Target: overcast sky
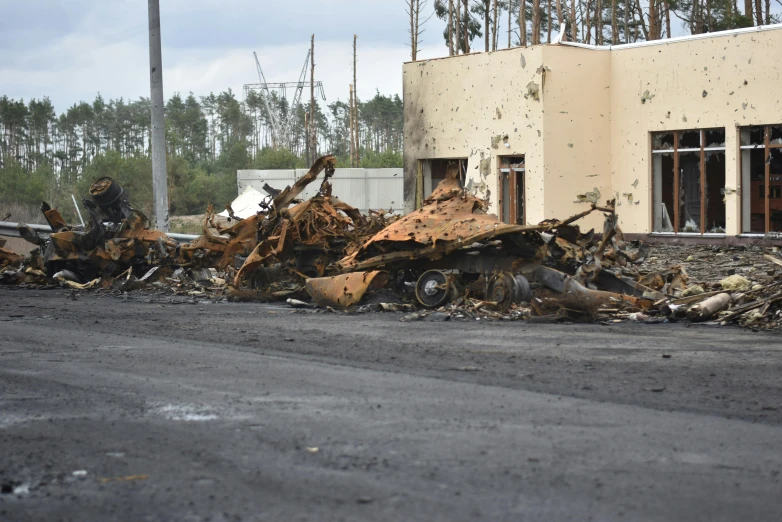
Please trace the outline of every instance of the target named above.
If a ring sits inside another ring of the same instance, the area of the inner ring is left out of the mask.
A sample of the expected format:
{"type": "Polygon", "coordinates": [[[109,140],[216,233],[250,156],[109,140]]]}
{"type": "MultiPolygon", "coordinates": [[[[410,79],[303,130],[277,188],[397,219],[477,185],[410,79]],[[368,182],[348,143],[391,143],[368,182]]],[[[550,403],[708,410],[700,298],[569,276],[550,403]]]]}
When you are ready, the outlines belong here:
{"type": "MultiPolygon", "coordinates": [[[[370,98],[377,88],[382,94],[401,94],[402,63],[409,58],[404,0],[161,0],[161,15],[165,96],[193,91],[198,96],[231,88],[241,97],[241,85],[258,81],[252,54],[256,50],[268,82],[298,80],[312,33],[316,34],[316,78],[323,81],[328,102],[347,98],[351,74],[352,34],[359,35],[358,85],[361,98],[370,98]]],[[[50,97],[58,113],[80,100],[92,100],[98,91],[106,98],[135,98],[149,95],[147,1],[141,0],[0,0],[0,94],[23,99],[50,97]]],[[[443,26],[435,17],[427,24],[420,56],[430,57],[448,54],[441,35],[443,26]]]]}
{"type": "MultiPolygon", "coordinates": [[[[404,0],[161,0],[162,33],[165,95],[193,93],[199,96],[232,88],[241,99],[243,84],[258,81],[252,51],[257,51],[268,82],[297,81],[304,61],[312,32],[316,34],[316,78],[323,81],[328,102],[348,99],[348,85],[352,80],[351,50],[353,33],[359,36],[358,84],[360,98],[369,99],[377,90],[386,95],[401,94],[402,63],[410,58],[404,0]]],[[[23,99],[50,97],[59,113],[81,100],[91,101],[98,91],[106,98],[132,98],[149,96],[147,2],[143,0],[0,0],[0,94],[23,99]]],[[[426,24],[418,58],[440,57],[448,54],[442,36],[444,23],[434,17],[426,24]]],[[[500,43],[507,42],[507,34],[501,34],[500,43]]],[[[499,27],[508,27],[504,16],[499,27]]],[[[681,21],[674,22],[678,34],[681,21]]]]}

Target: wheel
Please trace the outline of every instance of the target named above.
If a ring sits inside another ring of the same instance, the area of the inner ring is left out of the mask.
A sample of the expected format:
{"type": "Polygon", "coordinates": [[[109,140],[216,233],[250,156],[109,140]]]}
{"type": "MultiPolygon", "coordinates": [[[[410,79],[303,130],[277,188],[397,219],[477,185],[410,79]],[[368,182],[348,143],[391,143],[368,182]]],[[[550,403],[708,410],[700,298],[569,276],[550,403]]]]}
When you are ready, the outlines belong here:
{"type": "Polygon", "coordinates": [[[489,286],[489,293],[486,299],[497,303],[497,307],[503,311],[507,311],[512,305],[531,300],[531,289],[528,280],[520,275],[514,275],[509,272],[502,272],[492,277],[489,286]]]}
{"type": "Polygon", "coordinates": [[[450,279],[448,275],[441,271],[437,270],[429,270],[420,276],[416,284],[416,297],[423,306],[429,308],[435,308],[440,306],[447,301],[450,290],[450,279]]]}

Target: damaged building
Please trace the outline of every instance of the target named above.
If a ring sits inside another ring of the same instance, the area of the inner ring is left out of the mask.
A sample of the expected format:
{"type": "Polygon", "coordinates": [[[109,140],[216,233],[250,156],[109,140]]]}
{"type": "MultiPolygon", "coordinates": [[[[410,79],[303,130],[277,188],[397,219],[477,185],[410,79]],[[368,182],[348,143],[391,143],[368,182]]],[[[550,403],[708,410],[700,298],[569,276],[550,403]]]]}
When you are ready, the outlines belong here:
{"type": "MultiPolygon", "coordinates": [[[[782,70],[782,26],[765,26],[724,32],[605,47],[566,42],[408,63],[404,67],[404,196],[406,213],[421,207],[451,165],[458,166],[463,185],[472,194],[489,202],[489,210],[506,223],[523,225],[577,213],[584,205],[615,198],[621,227],[628,238],[665,237],[715,242],[782,234],[782,98],[777,94],[782,70]]],[[[601,228],[600,217],[596,214],[584,218],[587,227],[601,228]]]]}

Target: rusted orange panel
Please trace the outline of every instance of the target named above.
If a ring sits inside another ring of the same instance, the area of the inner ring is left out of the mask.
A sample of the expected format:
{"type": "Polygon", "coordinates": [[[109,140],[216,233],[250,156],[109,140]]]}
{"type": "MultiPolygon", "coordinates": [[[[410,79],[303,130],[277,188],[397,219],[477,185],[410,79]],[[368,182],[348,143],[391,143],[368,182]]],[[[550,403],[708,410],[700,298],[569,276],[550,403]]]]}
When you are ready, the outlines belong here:
{"type": "Polygon", "coordinates": [[[76,244],[77,236],[75,232],[71,231],[65,231],[67,232],[54,233],[50,235],[50,239],[54,245],[55,250],[63,255],[70,253],[78,253],[78,248],[76,244]]]}
{"type": "MultiPolygon", "coordinates": [[[[0,246],[0,268],[9,267],[18,267],[21,263],[23,259],[22,255],[16,253],[6,249],[0,246]]],[[[6,240],[0,240],[1,241],[0,245],[4,245],[6,240]]]]}
{"type": "Polygon", "coordinates": [[[518,225],[502,223],[495,215],[485,213],[483,200],[470,196],[461,196],[444,201],[437,201],[401,218],[380,231],[367,241],[356,253],[341,260],[339,265],[344,270],[352,270],[369,268],[380,265],[390,260],[397,260],[406,257],[411,259],[426,257],[447,255],[457,249],[468,246],[475,242],[508,234],[542,230],[548,227],[541,225],[518,225]]]}
{"type": "Polygon", "coordinates": [[[68,228],[68,224],[61,215],[56,209],[51,209],[44,212],[45,219],[46,219],[53,231],[59,231],[68,228]]]}
{"type": "Polygon", "coordinates": [[[387,277],[382,271],[372,271],[370,272],[357,272],[330,277],[307,279],[305,288],[308,293],[319,306],[336,308],[345,310],[356,306],[361,300],[369,288],[378,288],[384,286],[387,282],[387,277]]]}

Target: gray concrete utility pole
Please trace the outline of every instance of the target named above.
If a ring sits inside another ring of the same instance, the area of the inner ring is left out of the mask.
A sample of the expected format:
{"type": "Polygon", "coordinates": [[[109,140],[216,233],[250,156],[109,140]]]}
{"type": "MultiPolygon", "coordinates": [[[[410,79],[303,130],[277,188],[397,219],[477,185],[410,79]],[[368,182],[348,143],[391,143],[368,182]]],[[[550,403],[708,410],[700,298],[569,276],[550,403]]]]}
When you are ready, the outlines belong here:
{"type": "Polygon", "coordinates": [[[148,0],[149,36],[150,71],[152,141],[152,163],[154,214],[154,224],[157,229],[165,232],[169,231],[169,210],[166,161],[163,84],[159,0],[148,0]]]}

